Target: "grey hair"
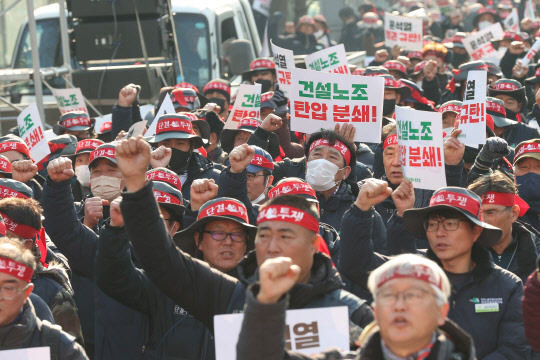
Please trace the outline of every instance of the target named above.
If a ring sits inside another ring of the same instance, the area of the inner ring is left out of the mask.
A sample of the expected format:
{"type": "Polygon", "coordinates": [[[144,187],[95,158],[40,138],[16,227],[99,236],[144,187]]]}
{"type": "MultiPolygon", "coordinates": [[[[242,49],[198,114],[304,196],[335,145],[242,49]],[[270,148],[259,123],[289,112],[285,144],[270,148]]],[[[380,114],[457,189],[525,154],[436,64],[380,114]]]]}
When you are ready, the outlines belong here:
{"type": "Polygon", "coordinates": [[[406,273],[415,265],[421,265],[426,267],[441,285],[442,290],[433,284],[429,284],[435,293],[438,307],[448,303],[448,299],[451,293],[451,285],[446,275],[441,267],[433,261],[421,256],[413,254],[403,254],[395,257],[380,266],[371,273],[368,279],[367,285],[372,295],[374,300],[376,300],[378,289],[378,284],[385,278],[396,272],[406,273]]]}

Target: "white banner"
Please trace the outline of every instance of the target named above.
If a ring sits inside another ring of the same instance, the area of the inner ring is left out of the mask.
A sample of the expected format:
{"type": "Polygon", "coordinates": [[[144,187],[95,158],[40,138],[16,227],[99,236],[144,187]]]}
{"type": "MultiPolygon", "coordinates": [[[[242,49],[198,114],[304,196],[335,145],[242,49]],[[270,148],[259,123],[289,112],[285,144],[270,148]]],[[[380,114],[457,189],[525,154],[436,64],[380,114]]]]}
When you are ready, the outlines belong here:
{"type": "Polygon", "coordinates": [[[401,158],[401,164],[405,177],[413,183],[414,188],[430,190],[435,190],[446,186],[446,179],[444,161],[443,136],[442,125],[442,114],[435,112],[421,111],[403,107],[396,106],[396,115],[399,155],[401,158]]]}
{"type": "MultiPolygon", "coordinates": [[[[285,345],[287,349],[309,355],[321,352],[326,349],[334,347],[345,351],[349,351],[349,321],[348,310],[346,306],[332,307],[292,310],[286,310],[285,345]]],[[[236,360],[236,348],[244,314],[228,314],[226,315],[215,315],[214,320],[214,327],[216,360],[236,360]]]]}
{"type": "Polygon", "coordinates": [[[462,130],[462,134],[458,137],[461,142],[466,145],[477,148],[479,144],[485,144],[486,138],[486,97],[487,75],[487,71],[483,70],[468,71],[468,74],[461,112],[457,118],[460,122],[458,128],[462,130]]]}
{"type": "Polygon", "coordinates": [[[396,45],[400,46],[403,50],[410,51],[422,51],[423,45],[423,29],[422,18],[416,17],[409,17],[393,15],[389,13],[385,13],[385,18],[384,22],[385,30],[385,46],[391,48],[396,45]]]}
{"type": "Polygon", "coordinates": [[[531,48],[526,55],[522,60],[522,65],[524,66],[528,66],[528,65],[534,58],[540,48],[540,38],[535,41],[531,48]]]}
{"type": "Polygon", "coordinates": [[[166,114],[175,114],[176,112],[169,93],[165,96],[165,97],[160,107],[148,129],[145,135],[147,137],[154,136],[156,132],[157,122],[157,121],[161,115],[166,114]]]}
{"type": "Polygon", "coordinates": [[[306,56],[305,59],[306,68],[317,71],[338,73],[343,74],[349,74],[348,60],[347,59],[345,49],[343,44],[339,44],[334,46],[315,52],[306,56]]]}
{"type": "Polygon", "coordinates": [[[261,88],[261,84],[248,85],[246,84],[240,84],[233,107],[225,124],[224,129],[236,129],[239,122],[244,118],[252,117],[255,118],[260,118],[260,108],[261,88]]]}
{"type": "Polygon", "coordinates": [[[70,88],[68,89],[52,89],[52,93],[56,100],[61,114],[63,114],[72,111],[83,111],[88,114],[89,114],[80,88],[70,88]]]}
{"type": "Polygon", "coordinates": [[[353,124],[356,130],[354,140],[355,141],[376,143],[380,141],[384,87],[384,77],[355,76],[311,71],[297,68],[293,72],[290,104],[291,108],[291,130],[310,134],[323,129],[333,130],[336,124],[353,124]]]}
{"type": "Polygon", "coordinates": [[[494,48],[490,40],[498,40],[502,39],[504,32],[500,23],[497,23],[477,32],[471,33],[470,35],[463,39],[463,44],[472,60],[481,60],[494,61],[498,66],[500,59],[498,53],[494,48]]]}
{"type": "Polygon", "coordinates": [[[291,70],[295,68],[294,56],[293,51],[279,47],[271,43],[272,51],[274,58],[274,64],[275,62],[277,80],[279,85],[279,89],[283,91],[285,97],[290,98],[291,78],[291,70]]]}
{"type": "Polygon", "coordinates": [[[30,150],[30,154],[35,163],[37,163],[51,153],[47,140],[45,137],[43,126],[36,103],[32,103],[20,113],[17,119],[19,134],[30,150]]]}
{"type": "Polygon", "coordinates": [[[520,25],[518,13],[517,8],[513,8],[511,12],[507,17],[507,18],[503,20],[504,25],[506,30],[509,30],[519,34],[520,30],[520,25]]]}
{"type": "Polygon", "coordinates": [[[35,347],[33,348],[27,348],[12,350],[6,350],[0,351],[0,359],[11,360],[50,360],[50,347],[35,347]]]}

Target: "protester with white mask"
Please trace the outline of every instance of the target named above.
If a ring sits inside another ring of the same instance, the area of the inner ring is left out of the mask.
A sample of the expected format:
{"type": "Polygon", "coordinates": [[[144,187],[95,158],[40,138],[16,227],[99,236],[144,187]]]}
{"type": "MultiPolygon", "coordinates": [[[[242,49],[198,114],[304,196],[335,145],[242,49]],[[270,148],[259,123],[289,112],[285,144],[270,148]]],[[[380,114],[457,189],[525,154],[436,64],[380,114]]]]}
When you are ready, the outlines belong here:
{"type": "Polygon", "coordinates": [[[77,182],[72,183],[72,191],[74,198],[74,200],[78,202],[83,200],[90,192],[90,169],[89,171],[90,156],[91,152],[105,143],[103,141],[96,139],[86,139],[78,142],[76,148],[75,153],[69,157],[72,161],[77,182]]]}

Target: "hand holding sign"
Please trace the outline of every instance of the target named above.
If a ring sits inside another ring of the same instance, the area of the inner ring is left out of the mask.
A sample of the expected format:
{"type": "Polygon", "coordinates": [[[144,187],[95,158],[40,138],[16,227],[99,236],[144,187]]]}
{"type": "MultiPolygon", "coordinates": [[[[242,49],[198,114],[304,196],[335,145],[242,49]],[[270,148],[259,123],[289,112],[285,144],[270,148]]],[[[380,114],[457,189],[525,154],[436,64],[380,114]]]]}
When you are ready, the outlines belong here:
{"type": "Polygon", "coordinates": [[[229,160],[231,165],[230,170],[231,173],[240,173],[244,171],[250,163],[253,158],[255,151],[253,148],[246,144],[241,144],[243,145],[238,146],[233,149],[229,155],[229,160]]]}
{"type": "Polygon", "coordinates": [[[13,180],[16,180],[25,183],[29,181],[37,174],[38,168],[31,160],[23,160],[12,163],[12,176],[13,180]]]}
{"type": "Polygon", "coordinates": [[[193,181],[191,186],[190,193],[191,211],[197,211],[201,208],[203,204],[210,200],[214,199],[217,195],[219,187],[218,186],[213,179],[197,179],[193,181]]]}
{"type": "Polygon", "coordinates": [[[69,158],[65,157],[59,157],[49,162],[47,169],[48,175],[51,180],[55,182],[59,182],[64,181],[71,179],[74,175],[74,171],[72,167],[72,162],[69,158]]]}
{"type": "Polygon", "coordinates": [[[455,120],[454,129],[451,134],[449,138],[444,142],[444,154],[445,164],[450,165],[455,165],[459,164],[464,154],[465,149],[465,145],[458,140],[458,136],[462,133],[462,130],[457,128],[459,124],[459,120],[455,120]]]}
{"type": "Polygon", "coordinates": [[[397,210],[397,214],[399,217],[403,217],[403,212],[414,207],[415,198],[414,189],[412,182],[408,179],[404,179],[398,187],[391,195],[397,210]]]}
{"type": "Polygon", "coordinates": [[[379,179],[369,178],[364,183],[361,188],[356,200],[355,204],[360,210],[364,211],[368,211],[372,207],[380,203],[387,198],[392,194],[392,189],[389,187],[387,182],[379,179]]]}
{"type": "Polygon", "coordinates": [[[172,150],[169,148],[162,145],[155,150],[151,152],[151,158],[150,163],[153,169],[154,168],[161,167],[165,167],[169,164],[172,154],[172,150]]]}
{"type": "Polygon", "coordinates": [[[291,259],[287,257],[280,257],[266,260],[259,268],[260,288],[257,298],[258,301],[265,304],[275,303],[294,286],[299,276],[301,270],[299,266],[293,264],[291,259]]]}

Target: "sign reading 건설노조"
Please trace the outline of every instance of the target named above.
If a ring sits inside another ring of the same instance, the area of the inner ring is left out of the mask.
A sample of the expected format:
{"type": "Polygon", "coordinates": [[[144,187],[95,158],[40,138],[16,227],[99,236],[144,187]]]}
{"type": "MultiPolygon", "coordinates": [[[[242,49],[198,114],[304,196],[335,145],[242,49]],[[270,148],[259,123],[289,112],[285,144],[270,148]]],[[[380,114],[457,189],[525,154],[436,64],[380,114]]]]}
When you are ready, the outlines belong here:
{"type": "Polygon", "coordinates": [[[17,123],[19,131],[19,135],[30,149],[30,154],[35,163],[37,163],[51,153],[47,140],[45,136],[42,123],[36,103],[32,103],[20,113],[17,119],[17,123]]]}
{"type": "Polygon", "coordinates": [[[72,111],[83,111],[88,114],[88,111],[80,88],[70,88],[66,89],[52,89],[53,96],[54,96],[57,102],[59,109],[62,114],[72,111]]]}
{"type": "Polygon", "coordinates": [[[253,85],[241,84],[237,93],[233,108],[229,115],[224,127],[224,129],[236,129],[238,124],[242,119],[250,117],[256,118],[260,118],[261,84],[255,84],[253,85]]]}

